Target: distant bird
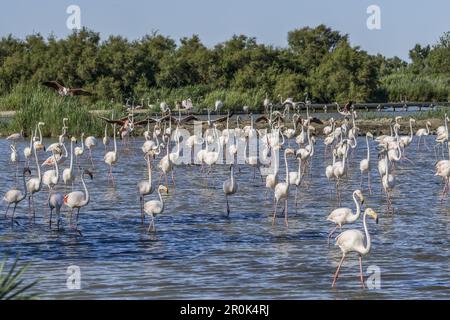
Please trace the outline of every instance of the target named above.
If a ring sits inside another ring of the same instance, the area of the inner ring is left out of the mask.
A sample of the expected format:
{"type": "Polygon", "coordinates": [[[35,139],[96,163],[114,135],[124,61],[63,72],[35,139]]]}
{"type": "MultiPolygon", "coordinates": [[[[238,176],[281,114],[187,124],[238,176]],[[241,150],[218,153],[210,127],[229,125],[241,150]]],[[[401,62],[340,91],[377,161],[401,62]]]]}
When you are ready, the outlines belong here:
{"type": "Polygon", "coordinates": [[[6,218],[11,204],[14,204],[14,207],[11,219],[11,222],[13,225],[14,221],[14,214],[18,203],[19,203],[26,198],[27,194],[27,190],[25,178],[26,174],[30,175],[31,173],[30,169],[27,166],[23,171],[23,177],[24,193],[21,191],[16,189],[12,189],[7,192],[6,193],[3,199],[8,205],[5,215],[5,219],[6,218]]]}
{"type": "Polygon", "coordinates": [[[427,148],[426,139],[421,137],[428,136],[430,133],[430,129],[431,123],[432,122],[428,121],[426,123],[426,128],[421,128],[416,131],[416,136],[418,136],[419,137],[417,147],[418,145],[418,150],[420,147],[420,143],[422,139],[423,141],[423,143],[427,148]]]}
{"type": "Polygon", "coordinates": [[[168,189],[163,185],[159,185],[157,191],[159,198],[159,200],[155,200],[147,201],[144,205],[144,212],[151,217],[151,221],[150,223],[147,231],[150,232],[151,230],[152,225],[153,227],[153,231],[156,231],[155,224],[154,220],[156,216],[164,212],[164,204],[162,196],[160,191],[168,192],[168,189]]]}
{"type": "Polygon", "coordinates": [[[8,140],[12,142],[14,143],[12,144],[16,144],[19,141],[23,139],[23,131],[22,129],[20,133],[16,133],[12,134],[5,139],[8,140]]]}
{"type": "Polygon", "coordinates": [[[188,114],[189,113],[192,111],[193,107],[193,106],[192,102],[190,98],[187,99],[182,101],[182,105],[188,114]]]}
{"type": "Polygon", "coordinates": [[[220,114],[220,111],[223,106],[223,102],[220,100],[216,100],[215,103],[215,110],[217,114],[220,114]]]}
{"type": "Polygon", "coordinates": [[[69,96],[82,95],[89,96],[93,94],[84,89],[80,88],[72,88],[66,87],[62,85],[56,81],[44,81],[46,82],[42,82],[42,85],[52,88],[56,90],[60,96],[69,96]]]}
{"type": "Polygon", "coordinates": [[[230,164],[230,178],[223,182],[223,191],[225,195],[226,199],[227,209],[227,215],[228,217],[230,213],[230,209],[228,200],[228,196],[236,193],[238,186],[236,180],[235,182],[234,173],[234,164],[230,164]]]}
{"type": "Polygon", "coordinates": [[[362,256],[366,255],[370,252],[371,246],[371,238],[367,228],[366,221],[366,216],[370,216],[372,218],[378,223],[378,218],[376,212],[370,208],[368,208],[364,211],[363,222],[365,235],[360,231],[355,229],[347,230],[342,233],[336,237],[336,241],[335,245],[340,247],[342,253],[342,257],[335,274],[333,280],[332,287],[334,287],[336,283],[341,266],[345,258],[347,253],[352,252],[358,253],[359,257],[360,276],[361,284],[363,288],[365,287],[363,275],[362,270],[362,256]],[[366,242],[366,245],[363,244],[366,242]]]}

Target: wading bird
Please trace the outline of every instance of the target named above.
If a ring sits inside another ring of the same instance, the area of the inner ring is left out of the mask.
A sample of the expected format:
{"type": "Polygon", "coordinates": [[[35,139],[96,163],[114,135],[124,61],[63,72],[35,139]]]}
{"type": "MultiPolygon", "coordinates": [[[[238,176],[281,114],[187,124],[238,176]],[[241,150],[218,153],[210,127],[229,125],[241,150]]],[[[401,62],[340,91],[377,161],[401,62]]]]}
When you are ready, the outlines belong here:
{"type": "Polygon", "coordinates": [[[230,178],[223,182],[223,191],[225,195],[227,208],[227,216],[229,216],[230,212],[229,202],[228,200],[228,196],[235,194],[237,190],[238,186],[236,180],[235,182],[234,173],[234,164],[230,164],[230,178]]]}
{"type": "Polygon", "coordinates": [[[144,212],[151,217],[151,221],[147,230],[147,232],[151,232],[151,228],[153,225],[153,231],[156,231],[155,223],[155,219],[157,215],[162,214],[164,211],[164,204],[163,199],[161,193],[161,191],[168,192],[168,189],[163,185],[159,185],[157,191],[159,198],[159,200],[155,200],[147,201],[144,205],[144,212]]]}
{"type": "Polygon", "coordinates": [[[3,200],[8,204],[7,209],[5,214],[5,218],[6,218],[11,204],[15,204],[14,205],[13,211],[11,219],[12,226],[14,223],[14,216],[17,205],[19,203],[26,198],[27,194],[27,190],[25,178],[26,178],[26,174],[30,175],[31,173],[30,169],[26,167],[23,171],[23,178],[24,194],[22,191],[15,189],[9,190],[4,196],[3,200]]]}
{"type": "Polygon", "coordinates": [[[364,197],[361,190],[355,190],[352,196],[354,202],[356,206],[356,212],[357,213],[353,214],[351,208],[341,207],[343,208],[338,208],[332,211],[329,215],[326,220],[335,223],[336,225],[330,232],[328,236],[328,244],[331,237],[338,227],[341,229],[344,224],[348,224],[353,223],[360,217],[360,213],[361,207],[364,203],[364,197]],[[356,197],[358,197],[359,203],[356,197]]]}
{"type": "Polygon", "coordinates": [[[68,194],[64,196],[64,204],[69,208],[70,216],[70,220],[72,223],[73,209],[77,209],[75,228],[77,231],[77,227],[79,216],[80,208],[81,208],[89,204],[90,200],[90,194],[85,183],[84,175],[88,175],[92,181],[93,176],[90,171],[86,169],[86,170],[82,171],[80,178],[84,189],[84,193],[81,191],[73,191],[68,194]]]}
{"type": "Polygon", "coordinates": [[[336,237],[336,241],[335,245],[341,249],[342,253],[342,257],[339,263],[335,274],[333,280],[332,287],[334,287],[336,283],[339,273],[340,269],[347,254],[351,252],[356,252],[359,256],[360,277],[361,283],[361,287],[365,288],[364,281],[362,270],[362,257],[366,255],[370,252],[371,248],[371,238],[367,228],[366,221],[366,217],[369,216],[375,220],[378,224],[378,218],[376,213],[371,208],[367,208],[364,212],[363,219],[363,223],[364,227],[365,235],[360,231],[355,229],[347,230],[343,232],[336,237]],[[366,240],[366,245],[363,244],[366,240]]]}

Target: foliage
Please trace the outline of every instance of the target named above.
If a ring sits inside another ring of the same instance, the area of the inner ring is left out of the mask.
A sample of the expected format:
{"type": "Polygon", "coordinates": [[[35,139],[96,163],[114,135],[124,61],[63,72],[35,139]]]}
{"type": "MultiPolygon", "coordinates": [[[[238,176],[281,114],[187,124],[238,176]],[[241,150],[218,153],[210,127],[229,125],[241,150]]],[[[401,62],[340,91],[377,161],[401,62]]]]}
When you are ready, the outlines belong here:
{"type": "Polygon", "coordinates": [[[8,259],[6,257],[0,264],[0,300],[25,300],[36,299],[37,295],[30,294],[26,293],[39,282],[39,279],[34,281],[27,284],[24,281],[23,276],[26,271],[28,267],[28,264],[18,267],[19,258],[17,257],[13,263],[10,267],[8,271],[5,270],[6,263],[8,259]]]}
{"type": "MultiPolygon", "coordinates": [[[[290,31],[287,36],[288,47],[278,48],[256,42],[256,38],[236,34],[230,39],[211,48],[206,47],[197,35],[180,39],[179,43],[155,32],[133,42],[121,36],[111,36],[102,41],[99,33],[86,29],[79,30],[62,39],[34,34],[22,40],[9,35],[0,39],[0,109],[23,110],[22,115],[36,107],[39,116],[46,116],[42,106],[37,106],[38,101],[45,102],[54,114],[78,112],[86,114],[88,109],[110,109],[113,100],[118,106],[129,99],[137,104],[142,100],[155,106],[151,109],[156,111],[160,101],[165,101],[172,105],[176,102],[190,97],[198,109],[212,108],[215,99],[224,99],[225,108],[240,109],[245,104],[256,110],[267,95],[272,101],[278,100],[279,95],[302,100],[307,92],[313,102],[344,102],[350,99],[357,102],[396,100],[445,100],[449,98],[448,80],[450,73],[450,33],[445,33],[436,45],[417,45],[410,50],[411,63],[406,63],[397,57],[387,58],[381,55],[371,55],[357,47],[351,46],[347,35],[323,25],[312,28],[306,27],[290,31]],[[83,87],[96,93],[93,97],[76,97],[71,100],[61,99],[48,88],[41,88],[40,81],[57,80],[70,87],[83,87]],[[25,91],[37,90],[36,94],[25,91]]],[[[29,119],[19,118],[15,125],[31,125],[37,118],[28,114],[29,119]]],[[[92,129],[98,125],[89,120],[83,130],[92,129]]]]}

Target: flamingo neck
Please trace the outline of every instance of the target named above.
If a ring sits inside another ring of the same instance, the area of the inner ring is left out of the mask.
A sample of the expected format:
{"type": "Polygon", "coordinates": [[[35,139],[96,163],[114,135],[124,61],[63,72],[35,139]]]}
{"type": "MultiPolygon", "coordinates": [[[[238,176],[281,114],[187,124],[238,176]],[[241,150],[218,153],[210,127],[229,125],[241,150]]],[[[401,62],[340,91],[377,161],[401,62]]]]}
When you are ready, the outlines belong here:
{"type": "Polygon", "coordinates": [[[151,187],[152,179],[152,172],[150,160],[148,155],[146,156],[148,171],[148,181],[151,187]]]}
{"type": "Polygon", "coordinates": [[[23,196],[18,199],[19,201],[17,202],[19,202],[26,198],[28,190],[26,185],[25,172],[23,175],[23,183],[24,191],[23,196]]]}
{"type": "Polygon", "coordinates": [[[40,167],[38,158],[36,148],[33,146],[34,155],[36,163],[36,164],[38,175],[39,184],[40,184],[42,179],[40,167]]]}
{"type": "Polygon", "coordinates": [[[370,251],[371,247],[371,239],[370,235],[368,231],[366,220],[367,214],[365,213],[363,218],[363,222],[366,239],[366,245],[361,252],[362,255],[364,255],[368,253],[370,251]]]}
{"type": "Polygon", "coordinates": [[[71,141],[71,153],[70,158],[71,156],[70,161],[70,168],[69,168],[72,173],[73,167],[73,141],[71,141]]]}
{"type": "Polygon", "coordinates": [[[370,158],[370,150],[368,137],[366,134],[366,138],[367,152],[367,159],[369,162],[370,158]]]}
{"type": "Polygon", "coordinates": [[[352,222],[356,221],[359,217],[361,212],[360,204],[358,200],[357,202],[356,195],[357,194],[353,193],[353,199],[356,205],[356,213],[351,215],[351,220],[352,222]]]}
{"type": "Polygon", "coordinates": [[[413,139],[413,132],[412,123],[410,120],[410,139],[413,139]]]}
{"type": "Polygon", "coordinates": [[[116,134],[116,130],[115,132],[116,128],[114,124],[113,128],[113,132],[114,130],[113,134],[114,150],[115,153],[117,153],[117,149],[116,134]]]}
{"type": "Polygon", "coordinates": [[[289,185],[289,173],[288,164],[287,157],[287,153],[286,151],[288,150],[285,150],[284,154],[285,166],[286,171],[284,172],[286,173],[285,178],[286,176],[285,180],[288,187],[289,185]]]}
{"type": "Polygon", "coordinates": [[[85,199],[86,200],[82,201],[81,206],[84,206],[88,204],[90,200],[90,194],[85,183],[84,177],[82,172],[81,176],[81,180],[84,188],[85,194],[85,199]]]}

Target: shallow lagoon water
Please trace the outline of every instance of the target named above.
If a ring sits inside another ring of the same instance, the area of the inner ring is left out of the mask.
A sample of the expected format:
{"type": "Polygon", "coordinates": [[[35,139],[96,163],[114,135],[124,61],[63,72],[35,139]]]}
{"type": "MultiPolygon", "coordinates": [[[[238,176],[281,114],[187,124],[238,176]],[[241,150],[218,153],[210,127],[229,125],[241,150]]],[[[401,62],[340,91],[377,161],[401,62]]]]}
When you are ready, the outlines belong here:
{"type": "MultiPolygon", "coordinates": [[[[146,165],[140,150],[142,139],[135,139],[135,152],[120,154],[119,163],[114,169],[117,186],[113,189],[106,179],[107,167],[102,160],[104,152],[102,142],[94,151],[94,180],[86,182],[91,192],[91,203],[81,210],[79,226],[84,236],[79,236],[68,227],[64,218],[65,232],[50,231],[47,224],[49,212],[45,205],[46,191],[36,197],[37,217],[35,225],[28,223],[26,200],[19,205],[16,214],[20,226],[11,227],[10,220],[0,215],[0,252],[12,256],[19,253],[22,261],[31,263],[27,274],[30,279],[43,277],[36,290],[43,299],[67,298],[76,299],[122,298],[211,299],[241,298],[246,299],[450,299],[449,221],[450,199],[441,206],[439,193],[443,186],[441,180],[433,175],[435,159],[432,149],[417,151],[416,139],[406,151],[413,164],[403,160],[396,170],[397,183],[393,198],[395,214],[387,214],[376,166],[376,150],[372,143],[372,196],[365,188],[366,207],[372,207],[380,216],[378,225],[368,218],[368,227],[372,237],[372,251],[363,261],[364,271],[370,266],[380,269],[381,287],[372,290],[360,288],[356,255],[351,255],[346,259],[336,288],[331,288],[332,277],[341,256],[340,248],[327,245],[327,234],[332,225],[324,219],[337,205],[334,195],[334,184],[325,179],[325,166],[331,162],[329,153],[324,161],[323,140],[318,139],[312,165],[312,174],[309,187],[301,186],[298,209],[294,205],[294,189],[290,189],[289,228],[285,228],[281,213],[275,225],[271,226],[272,203],[264,198],[265,187],[259,178],[253,179],[253,169],[244,165],[236,176],[240,191],[230,198],[231,213],[229,218],[225,217],[225,201],[221,183],[229,176],[228,166],[214,166],[215,180],[206,187],[206,181],[198,166],[182,166],[175,169],[176,188],[164,195],[165,211],[156,221],[157,233],[149,235],[141,224],[136,183],[146,177],[146,165]],[[72,265],[79,266],[81,271],[81,289],[68,289],[66,283],[68,277],[67,268],[72,265]]],[[[350,160],[349,176],[342,194],[342,206],[354,206],[351,193],[360,183],[359,162],[366,154],[365,139],[361,137],[356,152],[350,160]]],[[[14,169],[9,162],[9,141],[0,140],[0,166],[3,170],[0,188],[1,195],[14,185],[14,169]]],[[[297,170],[297,161],[289,159],[290,171],[297,170]]],[[[362,218],[357,223],[343,228],[362,228],[362,218]]],[[[83,167],[91,167],[85,157],[82,161],[83,167]]],[[[21,157],[23,147],[28,144],[25,140],[19,147],[21,157]]],[[[155,171],[153,179],[155,184],[160,174],[155,171]]],[[[50,154],[40,153],[40,162],[50,154]]],[[[431,147],[435,138],[429,136],[428,142],[431,147]]],[[[157,199],[156,192],[145,199],[157,199]]],[[[74,188],[81,190],[78,178],[74,188]]],[[[58,192],[64,192],[64,186],[57,186],[58,192]]],[[[31,167],[34,176],[36,172],[33,160],[31,167]]],[[[284,165],[279,176],[284,180],[284,165]]],[[[1,211],[7,209],[3,202],[1,211]]],[[[63,167],[70,165],[67,159],[63,167]]]]}

